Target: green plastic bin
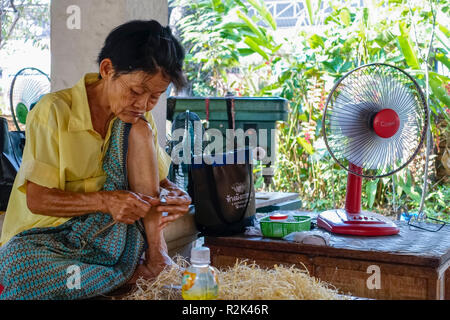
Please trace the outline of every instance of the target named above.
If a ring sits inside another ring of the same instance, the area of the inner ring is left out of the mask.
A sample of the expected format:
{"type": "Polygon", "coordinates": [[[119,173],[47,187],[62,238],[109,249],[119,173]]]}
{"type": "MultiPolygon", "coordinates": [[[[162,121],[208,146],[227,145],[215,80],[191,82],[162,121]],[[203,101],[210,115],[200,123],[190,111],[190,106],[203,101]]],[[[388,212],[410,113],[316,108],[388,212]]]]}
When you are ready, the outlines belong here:
{"type": "Polygon", "coordinates": [[[307,216],[293,215],[295,221],[276,221],[270,220],[270,217],[265,217],[260,220],[260,226],[263,236],[268,237],[277,238],[281,238],[293,232],[309,231],[311,227],[311,217],[307,216]]]}
{"type": "MultiPolygon", "coordinates": [[[[276,129],[276,121],[286,121],[288,116],[288,100],[278,97],[212,97],[208,98],[202,97],[168,97],[167,110],[167,119],[173,121],[177,114],[188,110],[197,114],[202,120],[206,120],[206,112],[207,98],[209,101],[209,128],[220,129],[224,137],[226,136],[226,129],[229,129],[228,124],[227,108],[226,99],[234,99],[235,121],[235,129],[242,129],[245,133],[249,129],[255,129],[257,133],[259,129],[264,129],[268,130],[267,141],[267,156],[271,156],[272,134],[271,129],[276,129]]],[[[263,145],[258,140],[258,146],[263,145]]],[[[224,139],[224,148],[226,147],[226,143],[224,139]]]]}

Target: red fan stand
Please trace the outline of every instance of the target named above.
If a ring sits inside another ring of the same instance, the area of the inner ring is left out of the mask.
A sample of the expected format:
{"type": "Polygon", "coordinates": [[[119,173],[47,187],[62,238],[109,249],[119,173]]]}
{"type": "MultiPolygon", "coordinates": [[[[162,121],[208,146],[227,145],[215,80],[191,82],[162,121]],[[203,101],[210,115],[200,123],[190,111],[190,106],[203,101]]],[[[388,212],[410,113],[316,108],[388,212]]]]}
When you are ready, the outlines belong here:
{"type": "MultiPolygon", "coordinates": [[[[381,236],[399,234],[399,229],[393,221],[381,215],[371,212],[361,211],[361,199],[362,177],[351,173],[348,176],[345,209],[336,209],[323,212],[317,217],[317,225],[333,233],[366,236],[381,236]]],[[[400,122],[397,113],[391,109],[383,109],[374,116],[372,124],[373,129],[377,135],[383,138],[390,138],[397,132],[400,122]]],[[[350,163],[349,170],[362,175],[362,168],[350,163]]]]}

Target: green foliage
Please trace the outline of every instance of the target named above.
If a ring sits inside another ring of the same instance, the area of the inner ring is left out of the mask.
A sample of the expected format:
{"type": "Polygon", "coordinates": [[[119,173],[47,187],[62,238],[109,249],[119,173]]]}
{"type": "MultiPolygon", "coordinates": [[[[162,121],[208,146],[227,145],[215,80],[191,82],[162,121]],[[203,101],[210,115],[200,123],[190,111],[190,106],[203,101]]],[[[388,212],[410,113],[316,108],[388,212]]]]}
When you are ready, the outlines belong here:
{"type": "Polygon", "coordinates": [[[42,41],[47,36],[44,34],[50,30],[50,0],[0,0],[1,22],[0,45],[0,49],[4,48],[8,40],[21,39],[27,41],[31,41],[33,45],[42,49],[48,49],[48,44],[42,41]]]}
{"type": "Polygon", "coordinates": [[[272,29],[276,28],[275,22],[265,6],[263,0],[254,0],[250,1],[257,14],[250,17],[246,6],[240,1],[222,0],[199,0],[195,1],[183,0],[172,0],[169,5],[182,7],[189,13],[177,23],[184,45],[187,50],[186,62],[187,62],[186,70],[188,77],[191,82],[193,95],[224,95],[231,89],[233,82],[228,76],[233,68],[239,68],[242,57],[253,54],[257,54],[265,60],[269,60],[269,56],[274,55],[279,48],[275,44],[272,37],[267,29],[260,24],[266,24],[272,29]]]}
{"type": "MultiPolygon", "coordinates": [[[[259,0],[247,1],[248,8],[240,1],[200,0],[194,1],[174,0],[171,5],[181,5],[188,9],[187,15],[179,23],[183,41],[188,50],[187,65],[188,76],[193,85],[192,94],[197,95],[214,95],[223,96],[228,90],[237,95],[260,96],[279,95],[289,100],[289,116],[287,121],[278,125],[279,138],[274,188],[280,191],[299,192],[307,208],[317,210],[342,206],[345,199],[347,173],[338,166],[327,152],[321,133],[322,123],[321,118],[327,96],[334,82],[347,72],[360,65],[373,62],[384,62],[400,67],[412,75],[424,90],[426,86],[424,71],[427,63],[430,70],[434,70],[435,61],[439,61],[448,68],[450,64],[449,55],[449,31],[444,21],[448,19],[449,1],[431,1],[437,16],[436,30],[430,61],[426,61],[433,22],[433,14],[429,2],[411,1],[372,1],[364,8],[350,6],[348,1],[327,1],[324,5],[330,5],[332,10],[325,16],[319,14],[321,1],[305,1],[310,25],[323,20],[321,28],[300,28],[288,38],[281,40],[275,37],[275,24],[263,2],[259,0]],[[250,8],[256,13],[249,16],[250,8]]],[[[414,170],[407,169],[392,177],[363,182],[363,207],[389,214],[395,198],[410,209],[418,209],[422,185],[424,157],[420,156],[413,162],[414,170]],[[391,187],[393,179],[397,190],[391,187]]],[[[429,72],[429,78],[432,133],[435,138],[447,134],[450,130],[448,109],[450,78],[436,72],[429,72]]],[[[426,205],[427,210],[450,216],[449,207],[442,204],[449,203],[450,191],[446,184],[430,184],[426,205]]]]}

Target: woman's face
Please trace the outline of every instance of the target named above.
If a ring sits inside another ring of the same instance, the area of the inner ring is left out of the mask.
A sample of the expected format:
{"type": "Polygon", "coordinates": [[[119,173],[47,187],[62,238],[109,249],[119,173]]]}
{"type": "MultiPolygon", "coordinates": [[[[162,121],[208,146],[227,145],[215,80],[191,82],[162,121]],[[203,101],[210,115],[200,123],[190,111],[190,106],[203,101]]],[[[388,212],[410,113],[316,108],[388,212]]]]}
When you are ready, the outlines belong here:
{"type": "Polygon", "coordinates": [[[107,94],[112,112],[120,119],[125,122],[132,123],[136,123],[140,116],[153,109],[157,103],[161,94],[165,92],[170,84],[170,80],[165,77],[160,70],[155,74],[151,75],[142,71],[136,71],[131,73],[109,78],[107,82],[107,94]]]}

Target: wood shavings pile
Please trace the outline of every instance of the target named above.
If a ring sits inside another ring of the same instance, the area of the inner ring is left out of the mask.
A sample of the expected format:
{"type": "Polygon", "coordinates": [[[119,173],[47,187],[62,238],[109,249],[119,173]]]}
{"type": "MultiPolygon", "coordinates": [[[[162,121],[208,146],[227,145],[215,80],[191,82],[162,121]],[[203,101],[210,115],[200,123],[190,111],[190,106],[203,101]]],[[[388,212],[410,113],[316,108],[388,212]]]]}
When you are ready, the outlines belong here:
{"type": "Polygon", "coordinates": [[[140,277],[136,282],[136,290],[124,297],[123,300],[182,300],[181,289],[173,286],[180,286],[183,272],[189,265],[188,261],[178,255],[173,258],[176,265],[171,267],[167,267],[160,273],[156,279],[152,280],[146,280],[140,277]]]}
{"type": "Polygon", "coordinates": [[[220,273],[219,277],[220,281],[219,286],[219,299],[230,300],[239,300],[243,299],[252,300],[335,300],[339,299],[338,292],[319,280],[310,276],[306,270],[302,270],[294,266],[288,267],[275,265],[272,269],[267,269],[261,268],[255,264],[248,265],[244,260],[239,262],[220,273]]]}
{"type": "MultiPolygon", "coordinates": [[[[224,269],[219,272],[219,300],[333,300],[344,299],[338,293],[337,289],[332,288],[327,284],[315,278],[310,276],[306,270],[302,270],[296,267],[275,266],[270,269],[261,268],[255,264],[247,264],[246,260],[236,262],[235,266],[224,269]]],[[[189,264],[186,260],[178,256],[174,260],[178,267],[166,268],[154,281],[139,279],[136,284],[137,288],[130,294],[124,297],[125,300],[178,300],[182,299],[180,286],[182,278],[182,272],[189,264]]]]}

